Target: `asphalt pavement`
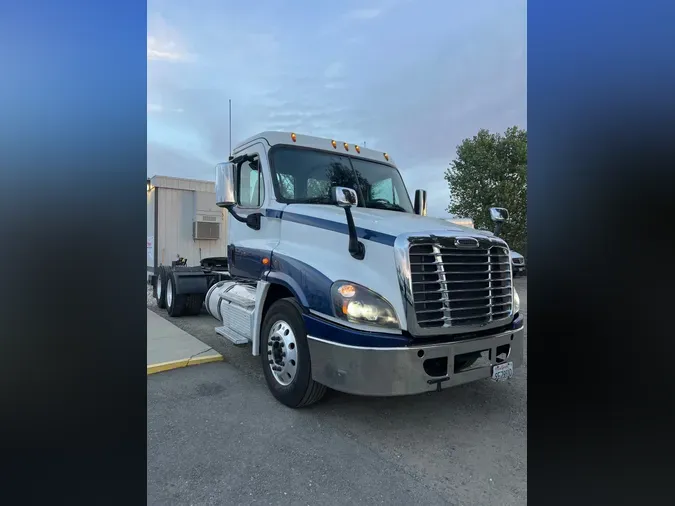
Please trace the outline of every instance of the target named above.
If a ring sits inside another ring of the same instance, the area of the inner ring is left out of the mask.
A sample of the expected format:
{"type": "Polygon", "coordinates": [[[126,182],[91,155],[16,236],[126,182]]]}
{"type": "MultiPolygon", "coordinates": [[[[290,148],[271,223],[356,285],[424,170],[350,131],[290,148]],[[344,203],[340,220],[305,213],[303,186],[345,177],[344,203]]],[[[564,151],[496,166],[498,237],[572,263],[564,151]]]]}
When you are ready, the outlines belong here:
{"type": "MultiPolygon", "coordinates": [[[[366,398],[331,392],[318,404],[303,410],[290,410],[273,399],[264,382],[259,357],[251,356],[249,347],[236,347],[213,332],[217,322],[208,315],[172,319],[164,310],[149,308],[225,356],[225,361],[165,372],[148,377],[148,504],[243,504],[334,505],[372,504],[525,505],[527,500],[527,423],[527,345],[524,363],[509,382],[500,383],[484,380],[435,393],[395,398],[366,398]]],[[[521,298],[522,312],[527,315],[527,286],[524,277],[514,280],[521,298]]]]}

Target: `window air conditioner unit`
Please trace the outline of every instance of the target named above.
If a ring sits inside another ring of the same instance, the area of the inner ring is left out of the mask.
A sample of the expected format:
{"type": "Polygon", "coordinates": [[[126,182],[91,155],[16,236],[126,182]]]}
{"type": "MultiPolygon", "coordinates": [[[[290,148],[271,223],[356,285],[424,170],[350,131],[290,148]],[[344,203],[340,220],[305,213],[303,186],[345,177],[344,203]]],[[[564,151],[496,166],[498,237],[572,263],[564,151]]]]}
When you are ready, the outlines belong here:
{"type": "Polygon", "coordinates": [[[218,240],[220,237],[220,223],[216,222],[200,221],[193,221],[193,239],[198,240],[218,240]]]}

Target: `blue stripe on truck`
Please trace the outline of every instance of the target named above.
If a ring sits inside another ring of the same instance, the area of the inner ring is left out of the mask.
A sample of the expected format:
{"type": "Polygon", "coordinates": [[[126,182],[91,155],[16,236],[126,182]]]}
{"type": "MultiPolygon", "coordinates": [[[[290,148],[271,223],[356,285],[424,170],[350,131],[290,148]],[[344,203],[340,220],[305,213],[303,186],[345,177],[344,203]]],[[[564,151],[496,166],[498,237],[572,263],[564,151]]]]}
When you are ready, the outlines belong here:
{"type": "MultiPolygon", "coordinates": [[[[347,224],[310,216],[289,212],[270,209],[266,209],[265,214],[266,217],[280,219],[300,224],[348,235],[348,229],[347,224]]],[[[360,227],[356,227],[357,234],[359,238],[379,243],[388,246],[393,247],[396,237],[388,234],[360,227]]]]}
{"type": "Polygon", "coordinates": [[[307,334],[325,340],[345,345],[371,348],[404,347],[409,345],[412,340],[408,337],[401,335],[362,331],[339,325],[325,320],[311,314],[304,314],[303,317],[307,334]]]}
{"type": "Polygon", "coordinates": [[[315,268],[299,260],[272,252],[271,261],[271,268],[267,275],[267,281],[276,282],[285,286],[293,293],[304,308],[311,309],[327,314],[332,314],[332,304],[330,291],[333,281],[315,268]]]}

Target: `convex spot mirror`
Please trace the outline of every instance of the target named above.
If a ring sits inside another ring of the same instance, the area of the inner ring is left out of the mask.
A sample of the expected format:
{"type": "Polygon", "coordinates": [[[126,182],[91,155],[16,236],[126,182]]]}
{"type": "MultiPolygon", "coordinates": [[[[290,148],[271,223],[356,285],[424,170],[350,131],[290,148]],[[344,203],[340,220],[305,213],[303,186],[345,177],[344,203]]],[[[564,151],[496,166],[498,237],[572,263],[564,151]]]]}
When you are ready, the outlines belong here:
{"type": "Polygon", "coordinates": [[[358,199],[357,194],[355,190],[347,187],[342,187],[338,186],[333,188],[333,198],[336,204],[341,207],[356,206],[358,205],[358,199]]]}
{"type": "Polygon", "coordinates": [[[490,214],[492,222],[499,223],[504,222],[508,220],[509,216],[507,209],[494,207],[490,209],[490,214]]]}

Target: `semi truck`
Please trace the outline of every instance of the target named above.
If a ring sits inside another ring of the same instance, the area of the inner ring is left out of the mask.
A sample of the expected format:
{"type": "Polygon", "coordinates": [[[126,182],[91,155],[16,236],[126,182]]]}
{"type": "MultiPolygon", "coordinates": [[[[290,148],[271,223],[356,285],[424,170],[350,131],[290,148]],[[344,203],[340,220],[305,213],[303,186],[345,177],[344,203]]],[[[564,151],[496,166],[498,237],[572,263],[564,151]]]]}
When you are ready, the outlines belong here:
{"type": "MultiPolygon", "coordinates": [[[[414,203],[390,154],[342,141],[287,132],[263,132],[237,144],[228,160],[215,166],[216,205],[228,210],[227,252],[222,257],[205,259],[197,266],[161,267],[155,282],[158,304],[174,316],[198,313],[204,304],[207,313],[218,321],[215,332],[235,345],[250,346],[252,355],[259,357],[270,394],[287,407],[298,408],[318,402],[328,389],[364,396],[399,396],[431,392],[481,379],[508,380],[522,363],[524,322],[512,274],[508,245],[496,235],[426,216],[426,191],[415,190],[414,203]]],[[[509,216],[506,209],[493,208],[490,213],[497,227],[509,216]]]]}

